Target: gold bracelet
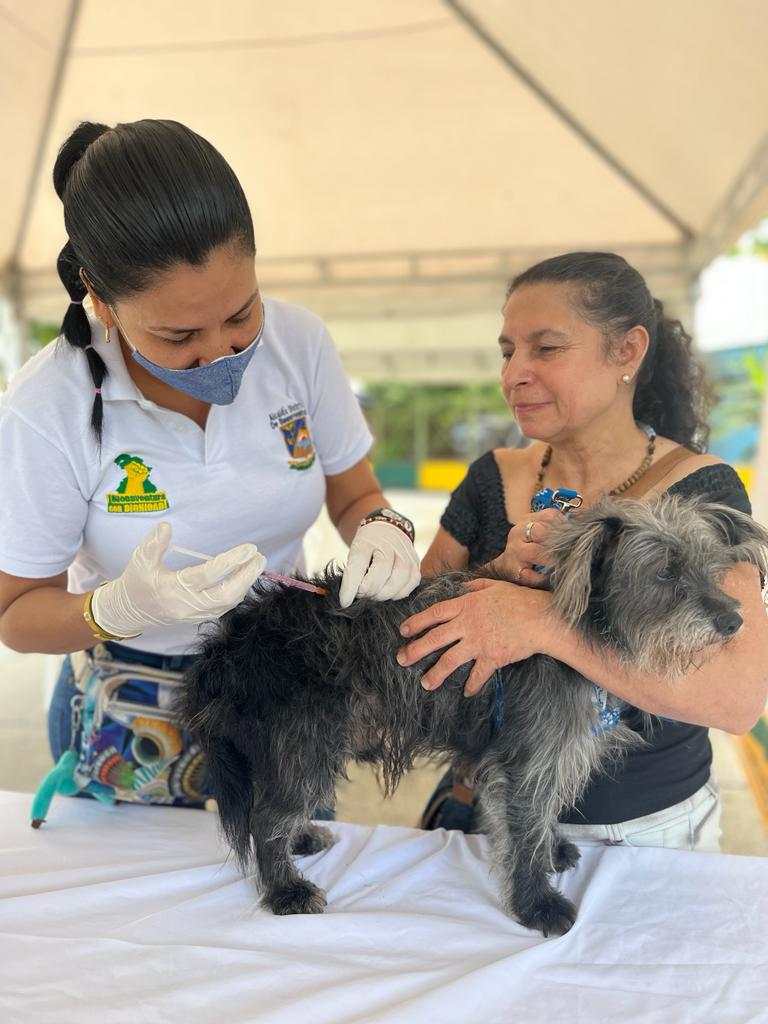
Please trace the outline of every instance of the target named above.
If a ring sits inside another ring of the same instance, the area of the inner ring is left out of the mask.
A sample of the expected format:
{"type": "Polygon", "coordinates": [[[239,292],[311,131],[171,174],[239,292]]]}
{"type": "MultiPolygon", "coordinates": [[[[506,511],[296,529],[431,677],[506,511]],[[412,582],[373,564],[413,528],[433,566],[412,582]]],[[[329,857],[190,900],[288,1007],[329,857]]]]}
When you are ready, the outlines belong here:
{"type": "Polygon", "coordinates": [[[112,634],[103,629],[96,621],[93,615],[92,608],[92,602],[95,590],[91,590],[86,594],[83,609],[83,618],[94,636],[99,639],[114,641],[119,641],[127,639],[132,639],[141,635],[140,633],[129,636],[124,636],[112,634]]]}

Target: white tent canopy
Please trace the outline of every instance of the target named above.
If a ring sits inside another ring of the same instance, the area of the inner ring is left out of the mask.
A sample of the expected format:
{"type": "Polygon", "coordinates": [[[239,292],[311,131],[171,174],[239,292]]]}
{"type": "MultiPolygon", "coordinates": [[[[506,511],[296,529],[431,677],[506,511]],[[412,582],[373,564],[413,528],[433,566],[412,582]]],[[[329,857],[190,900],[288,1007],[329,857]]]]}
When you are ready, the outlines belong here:
{"type": "Polygon", "coordinates": [[[0,263],[3,285],[23,317],[60,318],[66,299],[55,272],[55,259],[65,239],[61,206],[50,182],[57,147],[80,119],[115,122],[165,116],[187,124],[218,146],[241,179],[255,215],[263,290],[304,303],[329,319],[350,371],[354,374],[464,379],[496,372],[494,343],[505,280],[541,256],[573,248],[606,248],[622,252],[645,273],[654,291],[685,316],[698,270],[768,209],[767,61],[768,7],[763,0],[554,0],[536,5],[518,0],[290,0],[282,5],[263,0],[196,0],[119,3],[108,0],[0,0],[0,82],[5,153],[0,165],[0,263]]]}

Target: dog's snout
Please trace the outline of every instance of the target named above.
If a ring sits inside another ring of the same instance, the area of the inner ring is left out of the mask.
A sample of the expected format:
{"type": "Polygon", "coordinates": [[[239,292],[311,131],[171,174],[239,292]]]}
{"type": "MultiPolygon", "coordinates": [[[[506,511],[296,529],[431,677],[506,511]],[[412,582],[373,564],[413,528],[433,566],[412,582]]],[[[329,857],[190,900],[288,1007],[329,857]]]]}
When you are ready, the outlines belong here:
{"type": "Polygon", "coordinates": [[[724,636],[731,636],[737,632],[743,623],[743,619],[738,612],[732,610],[723,612],[715,616],[714,623],[716,631],[724,636]]]}

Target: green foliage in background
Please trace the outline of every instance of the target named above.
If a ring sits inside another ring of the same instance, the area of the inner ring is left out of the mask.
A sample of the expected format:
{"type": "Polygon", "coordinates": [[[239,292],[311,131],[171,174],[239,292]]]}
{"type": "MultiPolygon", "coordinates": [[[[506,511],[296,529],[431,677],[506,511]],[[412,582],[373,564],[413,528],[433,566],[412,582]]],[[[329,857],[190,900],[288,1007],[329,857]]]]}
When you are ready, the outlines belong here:
{"type": "Polygon", "coordinates": [[[738,240],[724,255],[731,256],[748,254],[768,259],[768,218],[759,223],[755,228],[744,233],[738,240]]]}
{"type": "Polygon", "coordinates": [[[702,360],[714,385],[715,402],[709,417],[711,426],[710,451],[730,462],[748,463],[755,458],[766,386],[766,360],[768,356],[768,344],[730,349],[703,354],[702,360]]]}
{"type": "Polygon", "coordinates": [[[495,445],[516,442],[518,436],[514,422],[497,382],[475,383],[464,385],[424,385],[400,382],[389,383],[377,382],[366,385],[362,401],[375,441],[372,455],[375,462],[420,461],[426,458],[441,458],[470,460],[495,445]]]}
{"type": "Polygon", "coordinates": [[[61,326],[52,323],[35,320],[31,320],[28,324],[28,336],[31,344],[37,348],[42,348],[60,334],[61,326]]]}

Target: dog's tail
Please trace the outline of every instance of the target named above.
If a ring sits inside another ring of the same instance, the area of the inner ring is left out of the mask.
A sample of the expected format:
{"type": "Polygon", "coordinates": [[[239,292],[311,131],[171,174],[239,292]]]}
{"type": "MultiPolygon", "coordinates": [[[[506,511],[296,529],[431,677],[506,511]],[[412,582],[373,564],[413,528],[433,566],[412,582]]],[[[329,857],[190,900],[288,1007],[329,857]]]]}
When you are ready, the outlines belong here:
{"type": "Polygon", "coordinates": [[[243,753],[229,738],[220,736],[207,736],[204,741],[204,750],[206,758],[209,788],[217,802],[222,830],[234,853],[242,872],[246,875],[253,861],[252,834],[251,830],[254,801],[251,766],[243,753]]]}

